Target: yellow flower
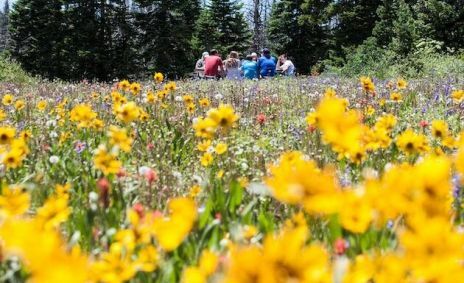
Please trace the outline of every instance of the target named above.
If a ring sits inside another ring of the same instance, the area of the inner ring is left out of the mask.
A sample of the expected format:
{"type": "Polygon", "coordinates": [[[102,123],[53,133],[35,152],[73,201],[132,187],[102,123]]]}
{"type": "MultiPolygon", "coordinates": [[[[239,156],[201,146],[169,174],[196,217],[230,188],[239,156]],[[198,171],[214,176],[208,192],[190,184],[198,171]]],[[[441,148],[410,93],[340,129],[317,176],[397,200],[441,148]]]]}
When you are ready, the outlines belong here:
{"type": "Polygon", "coordinates": [[[71,208],[68,207],[68,198],[60,196],[53,196],[46,200],[46,201],[42,207],[37,210],[37,221],[42,224],[45,229],[51,228],[55,228],[67,220],[71,212],[71,208]]]}
{"type": "Polygon", "coordinates": [[[138,95],[140,93],[141,89],[141,85],[138,83],[135,82],[130,85],[130,90],[133,95],[138,95]]]}
{"type": "Polygon", "coordinates": [[[122,165],[121,163],[114,154],[109,153],[104,145],[101,145],[97,150],[94,156],[94,164],[96,168],[102,171],[104,175],[115,174],[119,172],[122,165]]]}
{"type": "Polygon", "coordinates": [[[23,158],[23,153],[21,150],[15,149],[11,149],[3,158],[3,164],[9,169],[13,169],[18,167],[21,166],[23,158]]]}
{"type": "Polygon", "coordinates": [[[24,130],[19,133],[19,137],[25,141],[28,141],[32,136],[33,138],[32,132],[28,130],[24,130]]]}
{"type": "Polygon", "coordinates": [[[206,154],[205,152],[201,158],[200,157],[201,164],[202,166],[207,167],[213,162],[213,157],[211,153],[206,152],[206,154]]]}
{"type": "Polygon", "coordinates": [[[203,98],[199,100],[199,103],[201,107],[205,108],[209,106],[210,104],[210,102],[208,98],[203,98]]]}
{"type": "Polygon", "coordinates": [[[48,104],[47,101],[43,100],[42,99],[39,103],[38,101],[37,108],[40,111],[44,111],[46,108],[48,104]]]}
{"type": "Polygon", "coordinates": [[[153,232],[159,244],[164,250],[169,251],[175,250],[180,245],[192,228],[197,216],[197,209],[193,200],[186,198],[176,198],[171,200],[170,200],[168,205],[170,214],[165,217],[159,217],[154,220],[153,227],[153,232]]]}
{"type": "Polygon", "coordinates": [[[219,170],[216,176],[218,179],[222,179],[223,175],[224,177],[225,171],[221,169],[222,170],[219,170]]]}
{"type": "Polygon", "coordinates": [[[4,106],[8,106],[12,104],[14,100],[13,96],[11,94],[8,94],[4,95],[2,99],[2,103],[4,106]]]}
{"type": "Polygon", "coordinates": [[[120,121],[122,121],[126,123],[129,123],[138,119],[140,114],[140,108],[134,103],[136,102],[129,102],[124,104],[123,104],[116,109],[117,117],[120,121]]]}
{"type": "Polygon", "coordinates": [[[396,144],[403,152],[409,155],[417,153],[422,153],[428,151],[428,142],[425,136],[421,134],[417,134],[412,131],[411,129],[407,129],[407,130],[400,134],[397,138],[396,144]]]}
{"type": "Polygon", "coordinates": [[[16,110],[20,110],[24,109],[25,105],[25,104],[24,100],[17,100],[14,105],[14,106],[16,110]]]}
{"type": "Polygon", "coordinates": [[[208,118],[202,119],[204,118],[198,118],[196,122],[193,124],[193,128],[195,131],[195,136],[203,138],[208,139],[212,138],[215,132],[215,123],[212,119],[208,118]]]}
{"type": "Polygon", "coordinates": [[[406,88],[408,84],[406,80],[400,78],[399,80],[398,78],[397,84],[397,88],[400,89],[404,89],[406,88]]]}
{"type": "Polygon", "coordinates": [[[197,267],[188,267],[183,271],[181,281],[181,283],[207,283],[207,278],[205,274],[197,267]]]}
{"type": "Polygon", "coordinates": [[[192,198],[194,198],[198,196],[201,192],[201,187],[199,185],[196,185],[192,186],[189,190],[189,196],[192,198]]]}
{"type": "Polygon", "coordinates": [[[175,82],[171,82],[167,83],[164,87],[164,90],[169,91],[169,92],[172,91],[176,90],[177,87],[175,82]]]}
{"type": "Polygon", "coordinates": [[[464,101],[464,90],[456,90],[452,92],[451,96],[453,99],[454,103],[458,103],[458,104],[464,101]]]}
{"type": "Polygon", "coordinates": [[[375,87],[373,82],[372,82],[371,78],[363,76],[363,77],[360,78],[361,85],[363,89],[366,93],[374,93],[375,91],[375,87]]]}
{"type": "Polygon", "coordinates": [[[109,252],[102,254],[100,259],[92,265],[92,272],[94,275],[96,282],[101,282],[110,283],[123,282],[127,281],[131,279],[136,275],[137,271],[137,264],[131,258],[131,254],[124,252],[122,246],[118,243],[113,243],[110,248],[109,252]]]}
{"type": "Polygon", "coordinates": [[[310,112],[312,113],[308,113],[305,119],[309,127],[310,126],[317,126],[317,113],[315,112],[310,112]]]}
{"type": "Polygon", "coordinates": [[[164,75],[162,73],[158,72],[157,71],[154,75],[154,79],[156,83],[162,83],[164,80],[164,75]]]}
{"type": "Polygon", "coordinates": [[[225,130],[226,130],[232,127],[236,122],[239,118],[239,117],[235,112],[233,108],[229,105],[225,105],[221,104],[217,109],[211,109],[208,113],[208,118],[212,120],[214,123],[215,127],[220,127],[225,130]]]}
{"type": "Polygon", "coordinates": [[[147,93],[147,97],[146,98],[148,103],[152,104],[156,102],[157,98],[154,94],[154,93],[150,91],[150,92],[147,93]]]}
{"type": "Polygon", "coordinates": [[[373,116],[371,115],[375,114],[375,108],[370,105],[369,105],[366,110],[366,116],[373,116]]]}
{"type": "Polygon", "coordinates": [[[107,134],[110,139],[109,141],[111,145],[116,146],[117,146],[122,150],[126,152],[130,152],[132,145],[133,140],[127,135],[127,131],[128,130],[119,128],[116,126],[112,125],[109,130],[107,134]]]}
{"type": "Polygon", "coordinates": [[[246,225],[243,229],[243,237],[248,240],[252,238],[257,235],[258,231],[258,230],[255,226],[251,225],[246,225]]]}
{"type": "Polygon", "coordinates": [[[202,152],[206,152],[209,148],[211,145],[211,140],[203,140],[205,141],[201,142],[197,145],[197,149],[202,152]]]}
{"type": "Polygon", "coordinates": [[[329,98],[337,96],[336,95],[336,91],[332,88],[327,88],[324,93],[324,96],[329,98]]]}
{"type": "Polygon", "coordinates": [[[437,138],[439,139],[443,139],[448,136],[448,124],[443,120],[434,120],[433,122],[432,120],[431,127],[432,135],[437,138]]]}
{"type": "Polygon", "coordinates": [[[373,218],[373,212],[371,208],[364,198],[353,191],[349,191],[344,193],[343,200],[343,205],[341,206],[340,217],[340,221],[343,227],[348,230],[354,233],[364,233],[368,228],[373,218]]]}
{"type": "Polygon", "coordinates": [[[195,104],[191,103],[187,105],[187,109],[188,113],[192,114],[194,113],[196,108],[195,104]]]}
{"type": "Polygon", "coordinates": [[[4,121],[6,119],[7,115],[3,109],[0,109],[0,121],[4,121]]]}
{"type": "Polygon", "coordinates": [[[220,144],[217,144],[215,148],[215,152],[219,155],[221,155],[226,152],[228,148],[227,144],[223,143],[218,143],[220,144]]]}
{"type": "Polygon", "coordinates": [[[194,99],[193,96],[189,95],[184,95],[182,98],[185,104],[188,105],[194,103],[194,99]]]}
{"type": "Polygon", "coordinates": [[[118,83],[118,88],[124,90],[124,91],[128,91],[129,90],[131,85],[129,81],[128,80],[124,80],[118,83]]]}
{"type": "Polygon", "coordinates": [[[14,187],[4,186],[2,189],[2,193],[0,196],[0,213],[4,216],[15,216],[22,215],[27,212],[30,206],[31,199],[30,195],[27,191],[20,187],[14,187]]]}
{"type": "Polygon", "coordinates": [[[13,140],[16,134],[16,129],[11,127],[0,127],[0,144],[2,145],[6,145],[10,144],[13,140]]]}
{"type": "Polygon", "coordinates": [[[78,123],[78,127],[81,128],[87,128],[91,127],[93,120],[97,118],[97,113],[93,111],[91,106],[87,104],[81,104],[76,106],[71,110],[70,115],[70,120],[78,123]]]}
{"type": "Polygon", "coordinates": [[[394,92],[390,94],[390,100],[397,102],[401,102],[402,101],[402,97],[401,93],[395,92],[394,92]]]}
{"type": "Polygon", "coordinates": [[[302,154],[298,152],[291,152],[282,155],[278,164],[270,167],[271,176],[265,179],[265,183],[267,184],[275,198],[282,202],[290,204],[302,204],[309,213],[332,213],[338,211],[339,205],[339,188],[333,172],[327,169],[322,170],[318,168],[314,161],[308,161],[304,159],[302,154]]]}

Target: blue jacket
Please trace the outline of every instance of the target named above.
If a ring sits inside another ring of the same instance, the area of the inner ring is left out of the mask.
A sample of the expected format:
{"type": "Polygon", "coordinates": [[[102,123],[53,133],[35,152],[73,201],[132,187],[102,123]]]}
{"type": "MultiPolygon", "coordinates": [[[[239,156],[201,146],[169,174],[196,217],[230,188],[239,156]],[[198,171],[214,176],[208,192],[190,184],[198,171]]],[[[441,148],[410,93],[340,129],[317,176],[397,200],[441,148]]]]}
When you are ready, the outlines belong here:
{"type": "Polygon", "coordinates": [[[271,77],[275,76],[276,64],[277,61],[275,57],[270,56],[266,57],[267,56],[262,56],[258,61],[258,66],[260,73],[260,74],[262,77],[266,77],[270,76],[271,77]]]}

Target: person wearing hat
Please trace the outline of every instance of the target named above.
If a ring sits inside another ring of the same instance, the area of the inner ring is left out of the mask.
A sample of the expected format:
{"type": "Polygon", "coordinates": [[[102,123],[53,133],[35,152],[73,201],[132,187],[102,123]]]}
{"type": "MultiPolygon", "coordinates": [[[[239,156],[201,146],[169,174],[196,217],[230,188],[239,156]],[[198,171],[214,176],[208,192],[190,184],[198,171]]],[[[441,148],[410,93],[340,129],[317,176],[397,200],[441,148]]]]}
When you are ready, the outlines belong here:
{"type": "Polygon", "coordinates": [[[202,54],[202,58],[198,59],[195,66],[195,72],[197,73],[198,77],[203,78],[204,76],[204,64],[205,58],[209,56],[209,53],[207,52],[203,52],[202,54]]]}
{"type": "Polygon", "coordinates": [[[273,77],[275,76],[276,66],[277,61],[275,57],[271,56],[271,51],[267,48],[265,48],[261,57],[259,58],[258,63],[258,67],[259,73],[261,78],[266,78],[273,77]]]}

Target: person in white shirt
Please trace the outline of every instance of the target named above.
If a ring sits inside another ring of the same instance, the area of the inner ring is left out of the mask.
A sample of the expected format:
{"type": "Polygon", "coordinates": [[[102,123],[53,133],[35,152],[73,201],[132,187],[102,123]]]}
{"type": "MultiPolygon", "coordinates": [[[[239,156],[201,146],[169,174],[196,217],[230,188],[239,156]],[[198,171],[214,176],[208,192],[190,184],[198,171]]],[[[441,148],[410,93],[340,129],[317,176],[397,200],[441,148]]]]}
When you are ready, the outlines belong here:
{"type": "Polygon", "coordinates": [[[288,59],[287,55],[285,54],[281,55],[280,54],[279,59],[276,68],[277,71],[286,76],[294,76],[295,74],[295,67],[292,61],[288,59]]]}

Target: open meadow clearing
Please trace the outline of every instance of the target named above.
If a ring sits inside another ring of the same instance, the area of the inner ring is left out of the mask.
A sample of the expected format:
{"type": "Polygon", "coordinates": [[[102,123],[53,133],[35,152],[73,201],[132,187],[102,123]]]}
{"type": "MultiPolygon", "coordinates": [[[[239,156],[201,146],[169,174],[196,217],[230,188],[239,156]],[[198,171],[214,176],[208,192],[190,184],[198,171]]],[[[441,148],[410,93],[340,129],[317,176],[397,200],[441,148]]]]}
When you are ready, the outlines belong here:
{"type": "Polygon", "coordinates": [[[76,84],[54,83],[1,84],[0,137],[1,168],[0,229],[2,263],[0,277],[3,282],[122,282],[459,282],[464,280],[464,236],[461,225],[462,218],[464,159],[464,137],[462,130],[463,79],[373,80],[367,77],[352,79],[324,76],[236,82],[226,81],[168,81],[159,73],[144,83],[124,81],[112,84],[76,84]]]}

